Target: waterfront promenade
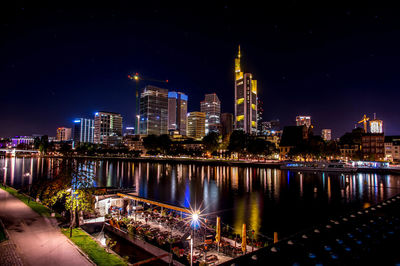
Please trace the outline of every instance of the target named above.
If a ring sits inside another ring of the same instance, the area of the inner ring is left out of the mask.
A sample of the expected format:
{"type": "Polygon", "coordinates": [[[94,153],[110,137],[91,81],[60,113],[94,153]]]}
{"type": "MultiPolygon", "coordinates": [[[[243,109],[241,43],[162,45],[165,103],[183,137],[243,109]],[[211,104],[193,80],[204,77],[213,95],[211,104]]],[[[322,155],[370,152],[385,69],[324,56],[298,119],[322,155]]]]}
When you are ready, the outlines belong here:
{"type": "MultiPolygon", "coordinates": [[[[93,265],[89,260],[84,257],[76,247],[61,233],[55,218],[46,218],[39,215],[19,200],[4,190],[0,189],[0,217],[9,233],[11,240],[15,243],[17,253],[20,257],[24,265],[60,265],[64,266],[71,265],[93,265]]],[[[0,257],[0,265],[3,264],[0,257]]]]}

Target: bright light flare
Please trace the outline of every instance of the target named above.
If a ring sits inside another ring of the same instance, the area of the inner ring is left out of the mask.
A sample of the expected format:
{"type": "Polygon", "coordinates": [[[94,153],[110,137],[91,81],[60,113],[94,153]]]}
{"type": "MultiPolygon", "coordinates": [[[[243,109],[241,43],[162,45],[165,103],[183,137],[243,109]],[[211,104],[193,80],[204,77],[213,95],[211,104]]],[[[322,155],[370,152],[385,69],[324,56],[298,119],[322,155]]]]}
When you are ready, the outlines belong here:
{"type": "Polygon", "coordinates": [[[192,216],[192,220],[195,222],[197,222],[199,218],[199,217],[198,213],[193,213],[192,216]]]}

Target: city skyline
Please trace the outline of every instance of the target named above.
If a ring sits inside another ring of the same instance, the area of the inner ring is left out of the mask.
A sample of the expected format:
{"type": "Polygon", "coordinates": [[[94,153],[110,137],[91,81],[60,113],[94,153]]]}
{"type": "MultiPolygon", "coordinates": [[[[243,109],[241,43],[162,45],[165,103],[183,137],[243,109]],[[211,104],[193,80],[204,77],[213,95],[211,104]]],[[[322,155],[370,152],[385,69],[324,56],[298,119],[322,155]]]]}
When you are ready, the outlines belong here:
{"type": "MultiPolygon", "coordinates": [[[[393,10],[382,8],[368,9],[368,3],[358,8],[347,6],[339,6],[335,9],[309,9],[308,5],[297,3],[289,7],[282,4],[270,5],[268,9],[256,10],[249,5],[242,8],[264,16],[251,18],[241,24],[234,19],[241,13],[240,7],[232,3],[212,4],[181,14],[178,7],[157,3],[153,6],[141,5],[136,7],[128,4],[122,8],[116,7],[104,10],[101,6],[90,9],[74,10],[61,6],[54,6],[47,9],[25,5],[12,7],[5,18],[7,23],[1,28],[3,41],[1,45],[3,53],[0,76],[3,81],[4,104],[0,123],[8,126],[0,128],[0,136],[43,134],[54,135],[54,129],[60,125],[71,126],[75,117],[91,117],[96,110],[108,110],[122,114],[125,119],[124,124],[134,126],[135,83],[125,77],[134,72],[156,79],[169,79],[166,89],[182,91],[190,97],[188,112],[199,110],[199,104],[205,93],[216,93],[221,101],[221,112],[234,113],[233,94],[234,75],[232,71],[237,45],[241,45],[246,68],[258,79],[259,97],[264,103],[264,120],[280,119],[282,125],[293,125],[295,115],[306,114],[312,116],[318,133],[324,128],[332,128],[333,139],[351,130],[364,113],[370,114],[377,113],[384,122],[385,135],[395,135],[400,131],[395,100],[399,95],[397,88],[400,84],[395,69],[399,41],[396,35],[398,22],[393,10]],[[180,14],[167,25],[176,25],[164,33],[162,21],[180,14]],[[103,25],[107,25],[107,34],[111,34],[110,39],[101,39],[103,25]],[[148,11],[151,15],[147,17],[131,10],[148,11]],[[96,48],[92,50],[85,48],[76,49],[76,45],[96,48]],[[204,22],[205,16],[211,19],[204,22]],[[55,22],[48,25],[49,20],[55,22]]],[[[164,88],[164,84],[140,81],[140,89],[147,85],[154,85],[164,88]]]]}

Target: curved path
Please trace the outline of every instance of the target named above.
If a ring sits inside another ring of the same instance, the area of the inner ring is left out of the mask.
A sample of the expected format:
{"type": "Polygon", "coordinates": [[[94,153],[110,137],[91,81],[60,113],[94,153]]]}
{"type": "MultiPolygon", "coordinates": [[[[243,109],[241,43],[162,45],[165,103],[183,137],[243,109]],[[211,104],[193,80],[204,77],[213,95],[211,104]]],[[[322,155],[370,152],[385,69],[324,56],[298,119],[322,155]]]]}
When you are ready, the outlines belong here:
{"type": "Polygon", "coordinates": [[[42,217],[22,202],[4,190],[0,189],[0,217],[8,231],[10,235],[11,240],[16,244],[17,252],[25,265],[44,265],[48,266],[55,265],[94,265],[88,261],[72,243],[61,233],[59,228],[55,219],[42,217]]]}

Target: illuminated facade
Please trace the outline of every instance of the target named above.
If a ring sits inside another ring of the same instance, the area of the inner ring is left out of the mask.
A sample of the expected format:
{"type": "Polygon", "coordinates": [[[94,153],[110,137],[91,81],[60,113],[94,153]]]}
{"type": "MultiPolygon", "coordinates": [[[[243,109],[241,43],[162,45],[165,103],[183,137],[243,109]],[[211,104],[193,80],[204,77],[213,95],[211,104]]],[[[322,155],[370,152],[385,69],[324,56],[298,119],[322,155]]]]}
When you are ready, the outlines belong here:
{"type": "Polygon", "coordinates": [[[383,121],[378,119],[374,119],[369,121],[370,125],[370,133],[383,133],[383,121]]]}
{"type": "Polygon", "coordinates": [[[263,112],[264,112],[263,107],[263,102],[259,99],[258,98],[257,105],[257,134],[260,135],[262,134],[262,128],[263,112]]]}
{"type": "Polygon", "coordinates": [[[221,103],[216,93],[211,93],[213,94],[207,94],[206,93],[205,98],[200,104],[201,108],[201,112],[204,112],[206,116],[206,135],[210,132],[219,132],[220,130],[220,123],[221,107],[221,103]]]}
{"type": "Polygon", "coordinates": [[[393,162],[394,161],[399,162],[400,160],[400,136],[386,136],[384,141],[385,151],[385,160],[393,162]]]}
{"type": "Polygon", "coordinates": [[[94,141],[94,120],[92,119],[79,118],[74,120],[74,140],[75,142],[88,143],[93,143],[94,141]]]}
{"type": "Polygon", "coordinates": [[[153,134],[155,135],[168,134],[168,90],[149,85],[147,85],[143,90],[140,96],[140,117],[139,130],[140,134],[145,135],[149,135],[153,134]]]}
{"type": "Polygon", "coordinates": [[[95,113],[94,124],[94,141],[96,144],[115,145],[122,141],[122,118],[121,114],[110,112],[101,111],[95,113]]]}
{"type": "Polygon", "coordinates": [[[186,94],[179,92],[168,92],[168,131],[177,131],[179,135],[187,135],[187,107],[188,97],[186,94]]]}
{"type": "Polygon", "coordinates": [[[311,116],[297,116],[296,119],[296,126],[300,126],[305,125],[308,129],[312,125],[311,122],[311,116]]]}
{"type": "Polygon", "coordinates": [[[321,133],[322,137],[325,141],[330,141],[331,139],[331,129],[322,129],[321,133]]]}
{"type": "Polygon", "coordinates": [[[205,135],[205,128],[206,114],[203,112],[190,112],[187,117],[188,127],[187,136],[196,139],[202,139],[205,135]]]}
{"type": "Polygon", "coordinates": [[[234,126],[236,130],[242,130],[247,133],[252,134],[257,134],[257,81],[253,77],[251,73],[244,73],[241,68],[241,58],[240,45],[239,47],[238,55],[235,59],[235,113],[234,126]]]}
{"type": "Polygon", "coordinates": [[[72,129],[70,128],[63,127],[59,127],[58,129],[57,127],[57,140],[60,141],[66,141],[71,140],[72,133],[72,129]]]}

